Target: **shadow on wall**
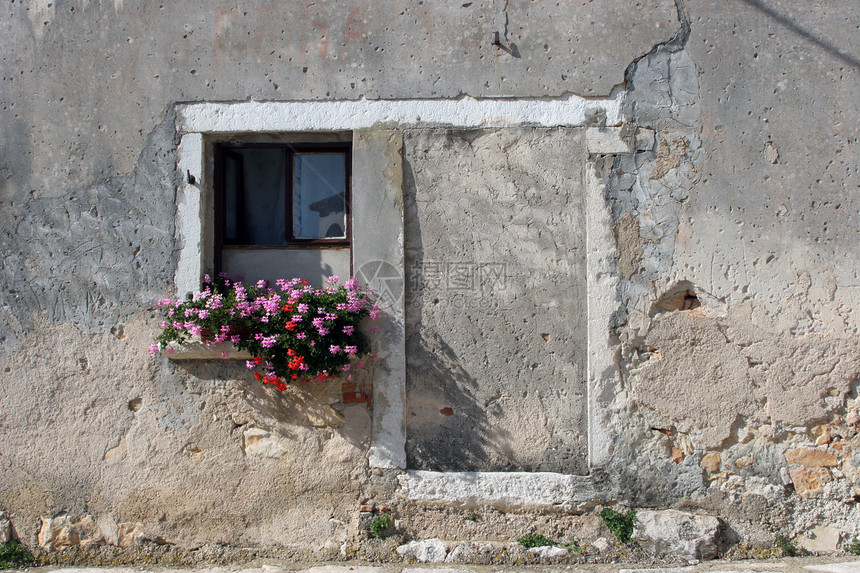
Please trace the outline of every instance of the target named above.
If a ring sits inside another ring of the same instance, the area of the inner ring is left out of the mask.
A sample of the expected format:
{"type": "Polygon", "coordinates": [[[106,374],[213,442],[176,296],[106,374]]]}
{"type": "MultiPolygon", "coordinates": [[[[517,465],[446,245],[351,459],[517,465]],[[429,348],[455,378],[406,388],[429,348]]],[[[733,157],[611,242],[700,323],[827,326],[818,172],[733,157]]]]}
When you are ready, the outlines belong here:
{"type": "Polygon", "coordinates": [[[842,50],[838,47],[810,32],[799,25],[793,20],[763,4],[760,0],[740,0],[744,3],[760,11],[784,27],[836,57],[848,65],[860,69],[860,59],[842,50]]]}
{"type": "MultiPolygon", "coordinates": [[[[509,471],[522,468],[515,466],[510,436],[506,431],[491,428],[487,412],[500,415],[502,410],[493,404],[480,402],[476,397],[478,381],[460,365],[462,361],[457,351],[428,329],[430,336],[426,336],[422,318],[425,301],[421,290],[412,282],[407,268],[407,284],[405,294],[406,320],[406,400],[405,419],[407,467],[411,469],[442,471],[509,471]],[[509,463],[500,463],[499,451],[508,456],[509,463]]],[[[424,252],[413,170],[407,159],[404,159],[404,195],[406,259],[408,268],[420,268],[424,261],[424,252]]]]}
{"type": "MultiPolygon", "coordinates": [[[[366,447],[368,435],[352,435],[342,429],[345,418],[341,408],[335,407],[342,403],[342,388],[344,380],[339,378],[322,381],[296,382],[289,385],[285,391],[279,392],[274,387],[254,381],[243,361],[233,360],[216,361],[181,361],[178,366],[201,382],[204,388],[228,387],[241,390],[233,395],[238,399],[233,406],[233,423],[238,426],[249,424],[264,427],[288,438],[295,439],[297,426],[333,429],[348,443],[359,448],[366,447]]],[[[371,376],[372,372],[368,371],[361,376],[371,376]]]]}

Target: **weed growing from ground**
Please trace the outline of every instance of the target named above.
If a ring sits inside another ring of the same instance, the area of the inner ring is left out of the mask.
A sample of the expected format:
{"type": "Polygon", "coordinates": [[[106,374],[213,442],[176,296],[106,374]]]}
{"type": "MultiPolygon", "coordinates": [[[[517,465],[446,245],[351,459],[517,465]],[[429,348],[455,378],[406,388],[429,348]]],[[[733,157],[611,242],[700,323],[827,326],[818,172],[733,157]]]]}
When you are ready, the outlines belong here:
{"type": "Polygon", "coordinates": [[[372,537],[377,538],[382,538],[391,526],[391,517],[388,515],[384,515],[376,519],[371,521],[369,525],[372,537]]]}
{"type": "Polygon", "coordinates": [[[776,545],[783,556],[792,557],[807,555],[810,553],[806,549],[800,548],[794,543],[779,534],[776,534],[775,539],[776,545]]]}
{"type": "Polygon", "coordinates": [[[576,555],[583,553],[583,548],[575,538],[571,538],[569,542],[561,547],[576,555]]]}
{"type": "Polygon", "coordinates": [[[480,520],[480,516],[478,514],[474,509],[470,509],[467,513],[465,517],[465,519],[472,522],[476,522],[480,520]]]}
{"type": "Polygon", "coordinates": [[[517,539],[518,543],[527,548],[531,548],[547,546],[555,546],[556,543],[540,534],[527,534],[517,539]]]}
{"type": "Polygon", "coordinates": [[[847,551],[855,555],[860,555],[860,540],[855,537],[852,541],[847,547],[847,551]]]}
{"type": "Polygon", "coordinates": [[[22,545],[14,541],[0,544],[0,569],[5,569],[16,568],[32,562],[33,558],[32,554],[22,545]]]}
{"type": "Polygon", "coordinates": [[[607,527],[620,543],[626,544],[630,542],[633,531],[633,526],[636,520],[635,511],[633,510],[623,513],[611,508],[605,508],[598,514],[601,518],[607,527]]]}

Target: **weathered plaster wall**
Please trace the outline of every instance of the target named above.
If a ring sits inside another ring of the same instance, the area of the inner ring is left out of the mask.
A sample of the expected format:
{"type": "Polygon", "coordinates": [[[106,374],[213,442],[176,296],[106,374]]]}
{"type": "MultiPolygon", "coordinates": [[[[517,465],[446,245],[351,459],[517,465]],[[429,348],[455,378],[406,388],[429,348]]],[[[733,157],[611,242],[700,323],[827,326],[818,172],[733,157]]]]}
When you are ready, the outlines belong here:
{"type": "MultiPolygon", "coordinates": [[[[174,104],[183,101],[312,100],[485,97],[626,96],[624,127],[656,130],[656,148],[612,157],[591,157],[587,175],[601,192],[587,197],[609,213],[613,236],[600,252],[615,253],[598,265],[616,300],[611,324],[594,326],[618,357],[592,384],[605,457],[588,473],[590,499],[574,508],[587,513],[596,501],[693,508],[720,514],[743,543],[770,543],[773,530],[791,535],[823,523],[857,536],[860,475],[857,290],[860,220],[858,123],[860,59],[856,3],[659,1],[396,3],[206,2],[133,3],[75,1],[7,3],[0,8],[0,246],[0,363],[0,501],[21,540],[33,545],[44,522],[44,543],[70,518],[87,539],[123,544],[144,536],[192,547],[205,543],[306,545],[334,549],[359,531],[359,504],[388,504],[405,532],[426,537],[457,530],[477,538],[508,538],[529,524],[555,534],[605,535],[589,522],[480,510],[483,521],[452,529],[464,516],[442,503],[418,505],[403,498],[394,470],[366,472],[371,417],[365,404],[344,404],[340,388],[296,386],[283,396],[255,386],[240,366],[150,360],[145,350],[158,325],[151,302],[172,292],[177,260],[174,104]],[[502,47],[489,44],[498,30],[502,47]]],[[[570,421],[576,460],[580,460],[581,404],[566,412],[555,398],[544,409],[570,421]]],[[[407,240],[426,248],[441,221],[417,219],[407,240]]],[[[579,377],[581,343],[575,343],[569,368],[579,377]]],[[[470,469],[503,469],[478,455],[470,469]]],[[[550,469],[580,473],[580,461],[550,469]]],[[[517,461],[529,467],[559,460],[517,461]]],[[[570,158],[582,158],[580,145],[572,145],[570,158]]]]}
{"type": "Polygon", "coordinates": [[[531,2],[399,3],[374,6],[359,2],[317,3],[120,3],[73,1],[4,4],[0,10],[2,33],[0,188],[2,231],[2,290],[3,474],[0,498],[22,540],[33,543],[42,518],[67,512],[74,522],[87,512],[102,520],[145,524],[146,535],[188,545],[220,541],[244,544],[315,542],[314,547],[341,534],[331,532],[330,517],[354,526],[368,433],[365,405],[343,406],[331,421],[327,393],[314,387],[279,397],[253,386],[245,372],[206,364],[196,367],[147,358],[146,343],[156,330],[152,301],[171,292],[179,248],[174,227],[176,201],[174,104],[181,101],[310,100],[416,97],[609,95],[623,80],[627,63],[671,33],[676,14],[672,2],[624,3],[609,1],[536,8],[531,2]],[[287,460],[256,457],[248,452],[245,430],[258,426],[286,444],[287,460]],[[241,539],[227,539],[226,524],[237,520],[245,526],[241,539]],[[614,25],[632,12],[639,15],[620,31],[614,25]],[[502,49],[491,45],[493,31],[501,32],[502,49]],[[309,408],[312,420],[298,414],[309,408]]]}
{"type": "Polygon", "coordinates": [[[3,172],[12,189],[36,190],[40,195],[60,196],[86,182],[132,171],[146,137],[175,101],[199,101],[393,98],[478,96],[607,95],[622,82],[625,65],[673,32],[676,13],[670,0],[570,2],[537,8],[532,2],[494,0],[453,4],[402,1],[376,6],[357,1],[322,3],[251,1],[238,6],[230,2],[185,2],[121,4],[81,1],[62,3],[9,3],[3,7],[3,98],[10,136],[2,141],[3,172]],[[505,51],[491,45],[494,31],[500,31],[505,51]],[[614,27],[622,18],[630,23],[621,30],[614,27]]]}
{"type": "Polygon", "coordinates": [[[708,508],[731,501],[737,509],[728,511],[738,531],[763,518],[770,528],[788,527],[789,534],[823,522],[856,534],[857,502],[825,504],[825,499],[852,500],[860,491],[857,472],[857,415],[860,378],[858,323],[852,302],[856,298],[859,216],[857,166],[860,153],[853,132],[860,106],[856,97],[860,60],[854,37],[858,16],[848,4],[822,11],[804,3],[778,4],[746,0],[717,6],[704,2],[686,2],[681,12],[686,20],[675,40],[653,50],[628,69],[628,117],[640,126],[657,130],[657,150],[616,159],[609,176],[609,198],[617,224],[618,272],[622,279],[616,328],[622,352],[623,401],[630,420],[642,416],[641,444],[655,468],[660,455],[675,462],[660,469],[662,482],[708,508]]]}

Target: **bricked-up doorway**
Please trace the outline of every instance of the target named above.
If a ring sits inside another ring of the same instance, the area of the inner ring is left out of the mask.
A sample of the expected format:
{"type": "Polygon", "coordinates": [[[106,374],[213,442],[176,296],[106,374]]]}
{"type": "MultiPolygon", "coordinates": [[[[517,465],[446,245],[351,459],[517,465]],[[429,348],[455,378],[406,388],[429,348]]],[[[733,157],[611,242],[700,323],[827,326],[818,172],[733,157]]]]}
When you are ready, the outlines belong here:
{"type": "Polygon", "coordinates": [[[510,127],[493,129],[431,129],[407,131],[404,136],[406,271],[406,450],[409,469],[444,471],[538,471],[583,475],[588,473],[586,232],[584,170],[588,159],[583,128],[510,127]]]}

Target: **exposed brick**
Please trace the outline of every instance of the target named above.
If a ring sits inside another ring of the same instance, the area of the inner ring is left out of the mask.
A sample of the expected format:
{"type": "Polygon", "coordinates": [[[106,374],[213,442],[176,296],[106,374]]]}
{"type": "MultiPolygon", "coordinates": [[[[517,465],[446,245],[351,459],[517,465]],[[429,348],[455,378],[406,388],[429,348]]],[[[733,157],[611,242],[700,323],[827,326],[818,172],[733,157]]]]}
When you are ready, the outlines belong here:
{"type": "Polygon", "coordinates": [[[342,391],[344,394],[348,392],[356,392],[357,390],[357,383],[347,382],[342,384],[342,391]]]}
{"type": "Polygon", "coordinates": [[[342,399],[343,402],[349,404],[354,404],[367,403],[368,399],[367,394],[362,392],[351,391],[353,392],[343,392],[342,399]]]}

